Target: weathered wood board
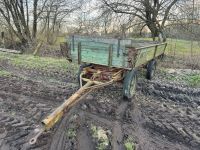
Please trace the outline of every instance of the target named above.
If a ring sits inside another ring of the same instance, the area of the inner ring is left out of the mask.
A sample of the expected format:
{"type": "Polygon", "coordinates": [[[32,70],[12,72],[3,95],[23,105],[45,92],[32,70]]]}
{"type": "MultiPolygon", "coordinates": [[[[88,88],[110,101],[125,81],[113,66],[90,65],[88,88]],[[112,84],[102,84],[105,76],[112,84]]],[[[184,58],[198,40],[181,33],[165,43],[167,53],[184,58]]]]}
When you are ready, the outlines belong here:
{"type": "Polygon", "coordinates": [[[21,54],[21,51],[14,50],[10,49],[0,48],[0,51],[5,52],[17,54],[21,54]]]}
{"type": "Polygon", "coordinates": [[[135,65],[135,67],[139,67],[140,65],[145,64],[154,58],[159,56],[164,53],[166,47],[166,43],[162,44],[157,44],[153,46],[149,46],[151,47],[147,46],[145,49],[145,47],[136,49],[138,50],[138,54],[136,58],[135,65]]]}
{"type": "Polygon", "coordinates": [[[107,65],[108,67],[108,56],[109,48],[112,44],[112,61],[111,65],[115,67],[121,67],[123,68],[127,66],[127,63],[125,59],[124,58],[125,49],[125,45],[131,45],[132,40],[122,40],[110,38],[104,38],[77,36],[71,36],[70,39],[71,47],[70,45],[71,50],[71,54],[73,59],[78,60],[78,54],[77,56],[78,50],[78,43],[81,42],[81,50],[82,48],[84,52],[82,54],[82,62],[88,62],[96,64],[107,65]],[[87,53],[85,52],[86,50],[87,52],[87,53]],[[108,54],[103,54],[106,53],[108,54]],[[106,50],[105,48],[106,46],[106,50]]]}

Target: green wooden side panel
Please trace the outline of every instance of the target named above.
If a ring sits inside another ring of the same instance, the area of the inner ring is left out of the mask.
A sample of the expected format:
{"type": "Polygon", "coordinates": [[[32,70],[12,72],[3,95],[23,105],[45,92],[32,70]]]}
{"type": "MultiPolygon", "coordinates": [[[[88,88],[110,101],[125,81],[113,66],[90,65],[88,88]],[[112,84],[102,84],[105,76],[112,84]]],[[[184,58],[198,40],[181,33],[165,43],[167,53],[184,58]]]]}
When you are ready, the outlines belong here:
{"type": "MultiPolygon", "coordinates": [[[[128,50],[125,45],[131,45],[131,47],[136,47],[134,46],[138,43],[132,43],[132,41],[128,39],[126,40],[121,40],[109,38],[99,38],[80,36],[73,36],[69,38],[71,55],[73,61],[78,62],[78,44],[81,43],[81,62],[91,63],[96,64],[102,65],[109,66],[109,51],[111,46],[112,48],[112,58],[111,67],[125,68],[129,68],[128,65],[128,58],[127,54],[128,50]]],[[[164,52],[165,46],[166,45],[157,45],[156,55],[155,50],[156,46],[145,48],[140,49],[137,53],[137,57],[132,60],[134,63],[132,64],[135,64],[134,67],[138,67],[146,63],[154,58],[154,54],[156,57],[160,55],[164,52]]],[[[151,43],[144,43],[146,44],[141,44],[141,46],[149,46],[153,44],[151,43]]]]}
{"type": "Polygon", "coordinates": [[[112,44],[112,50],[113,48],[112,55],[112,61],[111,66],[116,67],[125,68],[127,64],[127,60],[125,58],[123,54],[125,50],[125,44],[131,44],[131,40],[122,40],[118,41],[117,39],[113,39],[107,38],[109,39],[101,38],[87,38],[80,36],[70,37],[71,48],[71,52],[72,60],[77,61],[78,59],[78,43],[81,42],[81,48],[83,52],[82,51],[81,58],[82,62],[92,63],[97,64],[104,65],[108,65],[109,48],[112,44]],[[120,44],[118,43],[119,41],[120,43],[120,44]]]}
{"type": "Polygon", "coordinates": [[[146,63],[154,58],[155,47],[150,47],[152,48],[147,48],[139,50],[139,52],[135,63],[135,67],[137,67],[143,64],[147,64],[146,63]]]}
{"type": "Polygon", "coordinates": [[[164,44],[162,45],[157,45],[157,49],[155,45],[155,47],[146,48],[139,50],[138,55],[135,62],[135,67],[137,67],[143,64],[145,64],[151,60],[155,58],[154,57],[160,56],[160,55],[164,53],[165,47],[166,45],[164,44]],[[156,54],[155,52],[156,49],[156,54]]]}
{"type": "Polygon", "coordinates": [[[165,47],[167,45],[160,45],[157,47],[156,56],[155,54],[156,57],[164,53],[165,47]]]}
{"type": "Polygon", "coordinates": [[[81,62],[85,62],[97,64],[108,65],[109,53],[109,51],[110,45],[108,44],[89,42],[90,43],[81,42],[81,62]]]}
{"type": "Polygon", "coordinates": [[[126,60],[127,62],[127,58],[125,61],[124,57],[123,52],[124,54],[125,49],[125,45],[120,45],[119,52],[119,56],[118,53],[118,45],[114,44],[116,45],[113,45],[112,60],[112,66],[116,67],[120,67],[125,68],[126,66],[125,67],[125,62],[126,60]]]}

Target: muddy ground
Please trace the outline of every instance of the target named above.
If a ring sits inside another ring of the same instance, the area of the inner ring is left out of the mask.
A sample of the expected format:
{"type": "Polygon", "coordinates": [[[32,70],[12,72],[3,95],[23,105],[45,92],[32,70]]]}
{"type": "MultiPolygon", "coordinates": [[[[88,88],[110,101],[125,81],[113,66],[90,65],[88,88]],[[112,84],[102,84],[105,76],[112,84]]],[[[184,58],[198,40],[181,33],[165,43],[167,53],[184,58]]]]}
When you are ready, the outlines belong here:
{"type": "Polygon", "coordinates": [[[85,150],[104,149],[123,150],[127,149],[146,150],[159,150],[163,149],[170,150],[200,150],[200,89],[191,87],[173,82],[165,80],[157,73],[156,77],[151,82],[143,78],[138,79],[137,94],[131,102],[124,101],[122,97],[122,88],[120,84],[113,85],[99,90],[89,95],[68,112],[62,120],[50,131],[41,136],[36,144],[31,146],[27,143],[33,130],[37,127],[41,120],[64,101],[68,97],[77,90],[78,86],[75,75],[70,73],[66,74],[59,74],[59,72],[41,72],[37,70],[31,70],[24,68],[18,68],[5,63],[1,61],[1,69],[5,69],[13,74],[11,76],[0,76],[0,150],[25,150],[29,149],[42,150],[85,150]]]}

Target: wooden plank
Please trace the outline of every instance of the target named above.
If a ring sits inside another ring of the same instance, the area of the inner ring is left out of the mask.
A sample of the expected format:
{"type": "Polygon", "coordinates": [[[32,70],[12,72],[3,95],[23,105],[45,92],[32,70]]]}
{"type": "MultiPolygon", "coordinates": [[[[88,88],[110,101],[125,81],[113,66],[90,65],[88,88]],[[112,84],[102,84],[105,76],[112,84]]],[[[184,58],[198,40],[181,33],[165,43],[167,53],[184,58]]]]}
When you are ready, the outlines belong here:
{"type": "Polygon", "coordinates": [[[17,54],[21,54],[23,52],[19,51],[10,49],[0,48],[0,51],[5,52],[17,54]]]}
{"type": "Polygon", "coordinates": [[[72,48],[74,52],[75,50],[75,42],[74,44],[75,40],[74,42],[74,36],[72,36],[72,48]]]}
{"type": "Polygon", "coordinates": [[[88,41],[93,42],[97,42],[111,44],[116,45],[118,44],[118,40],[120,40],[120,45],[131,45],[132,41],[131,39],[121,39],[123,40],[114,38],[102,37],[98,37],[86,36],[74,35],[75,40],[77,41],[81,41],[90,42],[88,41]]]}
{"type": "Polygon", "coordinates": [[[160,44],[152,44],[148,46],[136,48],[136,50],[147,49],[147,48],[151,48],[156,46],[165,45],[167,43],[162,43],[160,44]]]}
{"type": "Polygon", "coordinates": [[[154,53],[155,47],[148,47],[150,48],[142,49],[140,50],[138,55],[136,59],[135,66],[136,67],[141,66],[139,65],[145,64],[150,60],[154,58],[154,53]]]}
{"type": "Polygon", "coordinates": [[[111,68],[112,62],[113,54],[112,56],[113,52],[113,46],[111,45],[110,44],[109,51],[108,63],[108,67],[109,65],[111,68]]]}
{"type": "Polygon", "coordinates": [[[108,44],[92,42],[93,43],[89,42],[88,43],[87,45],[85,42],[81,42],[82,46],[81,45],[82,50],[81,50],[82,52],[81,56],[83,61],[85,61],[89,63],[101,64],[108,65],[109,51],[109,49],[110,45],[108,44]]]}
{"type": "MultiPolygon", "coordinates": [[[[129,40],[122,40],[110,38],[100,38],[90,37],[78,36],[74,36],[75,42],[74,40],[75,47],[78,47],[76,46],[79,40],[80,41],[82,42],[82,51],[86,51],[84,50],[88,49],[87,45],[90,45],[90,49],[91,49],[93,45],[94,50],[98,50],[95,52],[99,55],[97,56],[103,55],[99,53],[105,53],[104,49],[103,51],[103,46],[104,48],[105,46],[108,51],[107,46],[107,44],[113,44],[113,52],[112,63],[113,65],[122,67],[123,65],[123,54],[125,50],[125,44],[131,45],[132,40],[128,39],[129,40]],[[99,46],[98,42],[99,43],[102,45],[100,46],[99,46]],[[118,44],[120,44],[120,47],[118,47],[118,44]],[[104,46],[102,44],[106,44],[104,46]],[[117,42],[121,41],[120,42],[120,43],[117,42]],[[102,47],[100,48],[98,47],[102,47]]],[[[76,56],[72,54],[73,58],[76,58],[76,56]]],[[[75,49],[76,52],[76,48],[75,49]]],[[[89,55],[89,52],[88,53],[89,55]]]]}
{"type": "Polygon", "coordinates": [[[157,57],[156,56],[156,54],[158,49],[158,45],[156,45],[155,48],[154,53],[154,57],[153,58],[157,57]]]}
{"type": "Polygon", "coordinates": [[[165,45],[160,45],[160,47],[159,45],[155,56],[157,57],[158,56],[164,53],[165,45]]]}
{"type": "Polygon", "coordinates": [[[78,64],[81,64],[81,42],[79,42],[78,45],[78,64]]]}

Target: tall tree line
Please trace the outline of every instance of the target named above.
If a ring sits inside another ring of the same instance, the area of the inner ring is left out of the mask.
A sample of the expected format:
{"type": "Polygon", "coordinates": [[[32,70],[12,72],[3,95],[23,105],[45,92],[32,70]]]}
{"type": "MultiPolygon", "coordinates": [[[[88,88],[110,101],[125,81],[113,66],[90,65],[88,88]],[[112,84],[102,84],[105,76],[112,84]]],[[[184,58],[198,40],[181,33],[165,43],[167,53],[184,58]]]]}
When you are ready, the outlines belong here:
{"type": "Polygon", "coordinates": [[[22,44],[26,44],[35,40],[37,36],[39,30],[42,32],[46,31],[47,33],[55,31],[56,27],[60,25],[64,18],[70,13],[77,9],[79,9],[82,4],[81,0],[0,0],[0,9],[1,23],[2,21],[4,25],[9,31],[9,32],[18,38],[22,44]],[[40,29],[37,27],[40,26],[40,29]]]}

